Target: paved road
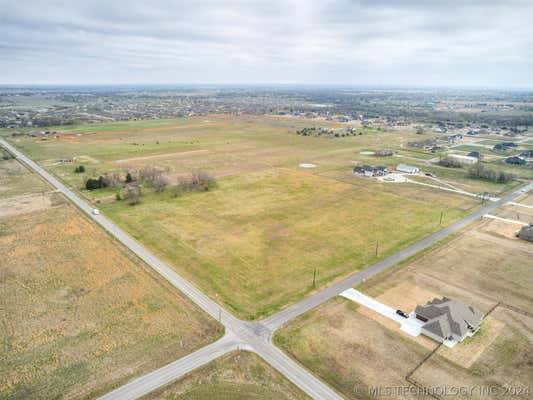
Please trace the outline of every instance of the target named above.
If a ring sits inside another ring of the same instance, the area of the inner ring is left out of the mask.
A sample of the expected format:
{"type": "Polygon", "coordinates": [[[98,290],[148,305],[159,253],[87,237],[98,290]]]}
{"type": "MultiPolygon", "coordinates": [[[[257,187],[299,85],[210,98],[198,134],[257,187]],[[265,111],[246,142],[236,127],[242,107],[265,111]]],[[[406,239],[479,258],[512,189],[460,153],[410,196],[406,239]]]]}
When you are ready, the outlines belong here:
{"type": "Polygon", "coordinates": [[[450,234],[460,230],[481,217],[526,192],[533,189],[533,181],[523,187],[493,202],[470,215],[406,248],[361,271],[354,274],[337,283],[306,298],[299,302],[294,304],[262,321],[262,324],[270,330],[275,331],[289,321],[327,301],[336,296],[345,290],[357,285],[379,273],[384,271],[401,262],[443,239],[450,234]]]}
{"type": "Polygon", "coordinates": [[[0,144],[6,148],[19,159],[39,174],[68,198],[92,219],[99,224],[140,258],[182,292],[208,314],[222,323],[227,331],[224,338],[204,348],[169,365],[137,379],[106,395],[102,399],[111,400],[131,400],[146,394],[167,382],[174,380],[238,346],[255,352],[281,372],[295,384],[315,399],[342,399],[339,395],[275,347],[270,340],[270,331],[266,330],[260,323],[255,323],[239,320],[221,307],[193,285],[184,279],[163,262],[103,215],[93,215],[93,208],[80,198],[61,182],[4,140],[0,139],[0,144]]]}
{"type": "Polygon", "coordinates": [[[246,345],[243,345],[234,335],[226,334],[223,338],[163,367],[138,378],[108,393],[100,398],[100,400],[135,399],[140,397],[156,389],[172,382],[178,377],[185,375],[187,372],[200,367],[228,352],[238,349],[246,349],[246,345]]]}
{"type": "Polygon", "coordinates": [[[138,398],[178,378],[229,351],[240,348],[255,352],[314,399],[342,399],[339,395],[272,344],[272,333],[287,322],[336,296],[345,290],[389,268],[462,228],[494,209],[533,188],[533,183],[487,206],[473,214],[373,265],[303,300],[260,322],[250,322],[240,320],[222,308],[197,288],[180,276],[163,262],[103,215],[94,215],[90,206],[62,183],[4,140],[0,139],[0,143],[67,197],[92,219],[99,224],[172,284],[186,295],[203,310],[216,319],[220,319],[226,330],[225,337],[175,362],[134,380],[102,397],[106,400],[128,400],[138,398]]]}

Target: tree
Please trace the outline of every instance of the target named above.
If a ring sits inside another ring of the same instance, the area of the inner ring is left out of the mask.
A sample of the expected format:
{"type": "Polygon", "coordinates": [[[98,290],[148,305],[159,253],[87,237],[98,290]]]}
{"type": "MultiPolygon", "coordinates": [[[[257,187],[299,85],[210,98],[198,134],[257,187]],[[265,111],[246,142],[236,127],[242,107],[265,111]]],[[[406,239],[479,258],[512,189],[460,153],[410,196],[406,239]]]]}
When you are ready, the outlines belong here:
{"type": "Polygon", "coordinates": [[[77,166],[74,171],[76,173],[84,173],[85,171],[85,167],[82,165],[78,166],[77,166]]]}
{"type": "Polygon", "coordinates": [[[168,182],[167,178],[162,175],[158,175],[153,178],[151,183],[153,188],[154,188],[155,192],[160,193],[164,191],[168,184],[168,182]]]}
{"type": "Polygon", "coordinates": [[[140,185],[128,185],[126,188],[126,192],[124,196],[125,200],[126,198],[128,202],[128,204],[132,205],[139,204],[141,201],[142,193],[142,189],[140,185]]]}
{"type": "Polygon", "coordinates": [[[128,172],[126,176],[125,182],[128,183],[130,183],[134,181],[134,180],[130,172],[128,172]]]}
{"type": "Polygon", "coordinates": [[[85,186],[87,190],[91,190],[100,189],[102,186],[101,180],[100,179],[90,178],[88,179],[87,180],[85,186]]]}

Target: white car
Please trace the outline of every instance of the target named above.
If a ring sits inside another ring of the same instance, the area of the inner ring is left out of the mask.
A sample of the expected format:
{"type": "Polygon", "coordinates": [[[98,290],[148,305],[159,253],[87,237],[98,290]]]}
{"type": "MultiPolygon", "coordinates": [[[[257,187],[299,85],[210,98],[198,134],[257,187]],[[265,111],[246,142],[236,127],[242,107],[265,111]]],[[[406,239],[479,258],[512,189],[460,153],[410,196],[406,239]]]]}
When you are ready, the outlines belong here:
{"type": "Polygon", "coordinates": [[[99,215],[100,213],[98,209],[93,209],[92,213],[95,215],[99,215]]]}

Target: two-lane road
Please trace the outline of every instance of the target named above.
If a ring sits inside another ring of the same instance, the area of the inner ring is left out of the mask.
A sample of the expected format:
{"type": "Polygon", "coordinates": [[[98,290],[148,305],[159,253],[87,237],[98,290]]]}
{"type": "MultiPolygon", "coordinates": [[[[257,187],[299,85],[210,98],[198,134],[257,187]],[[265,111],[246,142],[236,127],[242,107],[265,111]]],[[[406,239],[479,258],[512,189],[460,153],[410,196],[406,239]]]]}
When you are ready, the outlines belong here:
{"type": "Polygon", "coordinates": [[[271,340],[273,332],[292,319],[338,295],[345,290],[391,267],[434,244],[502,205],[514,199],[521,194],[533,189],[533,183],[528,184],[522,188],[487,206],[432,235],[392,255],[362,271],[353,274],[341,281],[316,293],[262,321],[252,322],[240,320],[214,302],[197,288],[179,275],[162,261],[103,215],[94,215],[90,206],[61,182],[4,140],[0,139],[0,144],[40,175],[96,222],[188,297],[203,310],[216,319],[220,319],[226,330],[224,337],[215,342],[168,365],[132,381],[105,395],[100,399],[111,400],[127,400],[136,399],[172,381],[222,355],[229,351],[239,348],[255,352],[314,399],[342,399],[338,394],[273,345],[271,340]]]}

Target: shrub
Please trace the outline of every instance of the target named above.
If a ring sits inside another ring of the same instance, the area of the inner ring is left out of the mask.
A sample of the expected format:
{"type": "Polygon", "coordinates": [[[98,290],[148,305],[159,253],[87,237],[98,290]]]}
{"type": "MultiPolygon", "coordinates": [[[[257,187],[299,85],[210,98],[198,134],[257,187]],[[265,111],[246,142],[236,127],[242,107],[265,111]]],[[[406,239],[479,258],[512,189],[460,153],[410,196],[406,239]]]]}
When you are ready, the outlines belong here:
{"type": "Polygon", "coordinates": [[[78,166],[77,166],[74,171],[76,173],[84,173],[86,171],[84,166],[82,165],[78,166]]]}

